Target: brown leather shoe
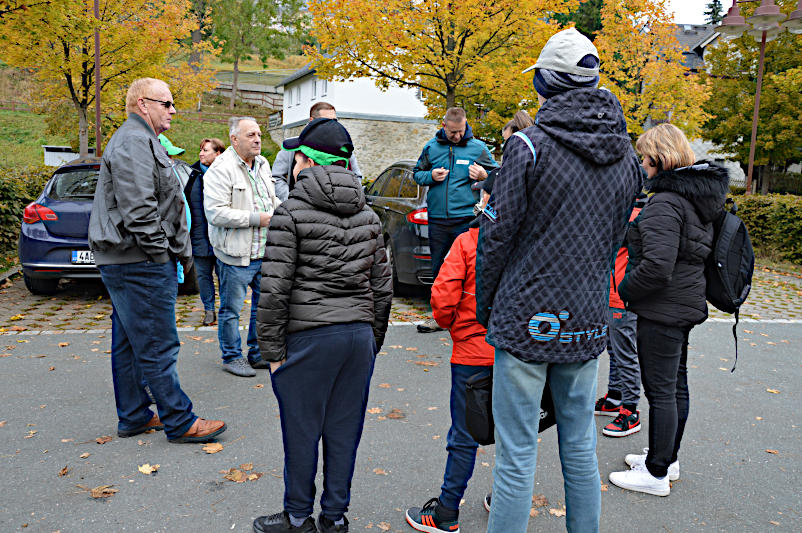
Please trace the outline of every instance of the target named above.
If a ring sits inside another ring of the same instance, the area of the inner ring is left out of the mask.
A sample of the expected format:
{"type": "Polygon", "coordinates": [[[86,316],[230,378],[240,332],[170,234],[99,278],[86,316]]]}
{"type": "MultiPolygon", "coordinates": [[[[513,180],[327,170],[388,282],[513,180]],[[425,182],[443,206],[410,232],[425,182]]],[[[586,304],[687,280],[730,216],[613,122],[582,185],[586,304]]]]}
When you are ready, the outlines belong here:
{"type": "Polygon", "coordinates": [[[222,420],[208,420],[201,418],[197,418],[188,431],[181,436],[173,439],[169,439],[170,442],[177,443],[204,443],[212,440],[226,430],[227,426],[222,420]]]}
{"type": "Polygon", "coordinates": [[[131,430],[118,430],[118,437],[125,438],[131,437],[145,432],[149,430],[153,430],[160,431],[164,429],[164,426],[160,420],[158,414],[154,414],[150,421],[143,425],[138,428],[131,430]]]}

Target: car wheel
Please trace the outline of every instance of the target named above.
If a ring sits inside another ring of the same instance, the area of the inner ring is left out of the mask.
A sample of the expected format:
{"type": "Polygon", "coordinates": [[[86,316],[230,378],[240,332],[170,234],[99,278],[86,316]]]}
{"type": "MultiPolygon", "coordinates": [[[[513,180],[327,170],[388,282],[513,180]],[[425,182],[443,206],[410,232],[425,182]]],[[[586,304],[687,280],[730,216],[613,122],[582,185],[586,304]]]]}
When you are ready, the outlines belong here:
{"type": "Polygon", "coordinates": [[[38,295],[51,295],[57,292],[59,279],[57,278],[48,278],[44,279],[36,278],[32,278],[23,273],[23,277],[26,288],[33,294],[38,295]]]}
{"type": "Polygon", "coordinates": [[[197,294],[199,291],[195,267],[194,263],[184,275],[184,282],[178,285],[178,294],[183,295],[190,295],[197,294]]]}

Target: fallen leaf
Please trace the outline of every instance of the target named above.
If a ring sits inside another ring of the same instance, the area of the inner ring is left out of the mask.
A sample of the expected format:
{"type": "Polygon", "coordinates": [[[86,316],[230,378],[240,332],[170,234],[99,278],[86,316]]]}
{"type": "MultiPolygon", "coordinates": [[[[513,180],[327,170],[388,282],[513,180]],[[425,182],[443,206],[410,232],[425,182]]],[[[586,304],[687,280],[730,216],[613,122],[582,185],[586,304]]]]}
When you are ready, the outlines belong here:
{"type": "Polygon", "coordinates": [[[391,387],[389,383],[382,383],[377,386],[380,388],[384,388],[386,389],[391,387]]]}
{"type": "Polygon", "coordinates": [[[440,435],[436,435],[432,436],[433,441],[434,440],[436,440],[440,439],[440,435]]]}
{"type": "Polygon", "coordinates": [[[27,330],[27,328],[22,326],[15,325],[11,327],[10,330],[15,331],[23,331],[27,330]]]}
{"type": "Polygon", "coordinates": [[[766,449],[765,451],[770,454],[779,454],[779,452],[778,450],[770,449],[766,449]]]}
{"type": "Polygon", "coordinates": [[[366,410],[370,414],[377,414],[382,412],[382,409],[377,407],[372,408],[366,410]]]}
{"type": "Polygon", "coordinates": [[[253,463],[244,463],[246,464],[241,464],[239,468],[244,471],[248,471],[253,470],[254,466],[253,463]]]}
{"type": "Polygon", "coordinates": [[[481,465],[485,467],[489,467],[490,465],[490,463],[486,462],[482,461],[484,462],[481,462],[481,465]]]}
{"type": "Polygon", "coordinates": [[[379,416],[378,418],[377,416],[377,421],[383,421],[387,419],[387,417],[385,416],[379,416]]]}
{"type": "Polygon", "coordinates": [[[9,320],[13,321],[17,321],[21,320],[26,317],[25,316],[24,314],[18,314],[10,317],[9,320]]]}
{"type": "Polygon", "coordinates": [[[204,338],[201,336],[188,336],[189,339],[194,340],[201,340],[204,338]]]}
{"type": "Polygon", "coordinates": [[[431,361],[415,361],[414,364],[421,366],[437,366],[440,364],[439,363],[431,361]]]}
{"type": "Polygon", "coordinates": [[[83,459],[88,458],[91,454],[87,452],[83,453],[79,456],[79,457],[83,459]]]}
{"type": "Polygon", "coordinates": [[[75,440],[71,438],[64,438],[66,439],[61,439],[62,444],[63,443],[72,442],[75,440]]]}
{"type": "Polygon", "coordinates": [[[392,526],[387,522],[381,521],[383,522],[377,523],[377,527],[383,531],[388,531],[390,530],[392,526]]]}
{"type": "Polygon", "coordinates": [[[549,505],[549,503],[547,499],[544,495],[540,494],[535,494],[532,499],[532,503],[534,507],[545,507],[549,505]]]}
{"type": "Polygon", "coordinates": [[[775,389],[767,389],[767,392],[774,394],[780,394],[780,391],[775,389]]]}
{"type": "Polygon", "coordinates": [[[247,481],[247,475],[240,470],[235,468],[231,468],[224,476],[224,478],[237,483],[242,483],[247,481]]]}
{"type": "Polygon", "coordinates": [[[763,418],[763,417],[758,416],[754,418],[759,421],[764,419],[763,418]]]}
{"type": "Polygon", "coordinates": [[[151,465],[147,463],[146,464],[139,466],[138,469],[139,472],[146,475],[150,475],[157,471],[161,465],[157,464],[151,465]]]}
{"type": "Polygon", "coordinates": [[[379,468],[374,468],[373,471],[376,475],[383,475],[385,476],[389,474],[386,471],[386,470],[379,468]]]}
{"type": "Polygon", "coordinates": [[[403,346],[399,345],[392,345],[388,347],[394,349],[399,349],[403,348],[403,346]]]}
{"type": "Polygon", "coordinates": [[[770,345],[776,345],[776,343],[771,341],[767,341],[767,344],[770,345]]]}
{"type": "Polygon", "coordinates": [[[66,465],[59,471],[58,475],[59,477],[63,477],[67,475],[69,471],[69,469],[68,465],[66,465]]]}
{"type": "Polygon", "coordinates": [[[726,371],[728,371],[728,369],[723,367],[719,367],[719,370],[726,371]]]}
{"type": "Polygon", "coordinates": [[[409,347],[404,350],[408,351],[417,351],[417,348],[415,347],[409,347]]]}
{"type": "Polygon", "coordinates": [[[248,481],[253,481],[257,480],[263,476],[263,473],[257,472],[256,473],[252,473],[247,476],[248,481]]]}
{"type": "Polygon", "coordinates": [[[432,407],[428,407],[427,410],[430,411],[436,410],[439,408],[435,406],[430,406],[432,407]]]}
{"type": "Polygon", "coordinates": [[[5,420],[1,421],[0,422],[0,427],[4,427],[6,425],[7,421],[5,420]]]}
{"type": "Polygon", "coordinates": [[[208,454],[212,454],[220,452],[224,449],[223,445],[217,442],[213,443],[209,443],[204,445],[202,449],[204,451],[208,454]]]}
{"type": "Polygon", "coordinates": [[[103,485],[91,489],[90,493],[91,497],[96,499],[101,498],[107,498],[112,496],[120,490],[114,489],[112,485],[103,485]]]}
{"type": "Polygon", "coordinates": [[[253,387],[253,388],[257,389],[261,389],[264,388],[264,384],[258,384],[253,387]]]}
{"type": "Polygon", "coordinates": [[[753,332],[754,331],[744,329],[743,331],[748,334],[752,334],[753,332]]]}
{"type": "Polygon", "coordinates": [[[405,415],[400,409],[394,408],[385,416],[390,419],[401,419],[405,418],[405,415]]]}
{"type": "Polygon", "coordinates": [[[61,342],[57,344],[59,345],[57,346],[62,347],[66,347],[70,345],[70,343],[68,342],[61,342]]]}
{"type": "Polygon", "coordinates": [[[566,511],[564,507],[560,509],[550,508],[549,510],[549,514],[550,514],[557,517],[562,517],[566,515],[566,511]]]}
{"type": "Polygon", "coordinates": [[[534,508],[531,508],[529,514],[530,517],[535,517],[539,515],[539,511],[534,508]]]}
{"type": "Polygon", "coordinates": [[[405,388],[397,388],[396,390],[399,392],[404,392],[405,390],[405,388]]]}
{"type": "Polygon", "coordinates": [[[601,491],[603,492],[607,492],[609,488],[610,487],[606,484],[601,484],[601,491]]]}
{"type": "Polygon", "coordinates": [[[27,435],[24,436],[25,439],[28,439],[33,438],[38,431],[36,430],[29,430],[27,435]]]}
{"type": "Polygon", "coordinates": [[[101,445],[111,441],[112,437],[107,435],[106,436],[102,436],[95,439],[96,443],[101,445]]]}
{"type": "Polygon", "coordinates": [[[55,366],[50,366],[49,369],[49,371],[53,371],[55,370],[55,366]]]}
{"type": "Polygon", "coordinates": [[[770,521],[769,522],[769,523],[776,526],[780,526],[781,525],[780,522],[776,521],[772,521],[774,520],[770,521]]]}

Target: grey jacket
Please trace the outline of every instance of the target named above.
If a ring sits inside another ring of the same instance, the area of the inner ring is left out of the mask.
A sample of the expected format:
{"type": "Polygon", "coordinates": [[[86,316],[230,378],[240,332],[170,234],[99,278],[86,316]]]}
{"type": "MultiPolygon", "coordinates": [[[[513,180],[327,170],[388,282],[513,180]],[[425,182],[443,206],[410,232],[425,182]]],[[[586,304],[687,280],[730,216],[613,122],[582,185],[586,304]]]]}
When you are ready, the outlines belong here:
{"type": "MultiPolygon", "coordinates": [[[[272,169],[272,175],[277,179],[276,186],[276,191],[279,198],[282,201],[286,200],[289,194],[289,175],[293,160],[294,152],[292,151],[281,149],[275,158],[272,169]],[[279,179],[283,179],[284,184],[279,184],[279,179]]],[[[349,160],[349,169],[361,180],[363,175],[358,165],[355,155],[352,154],[349,160]]]]}
{"type": "Polygon", "coordinates": [[[138,114],[130,114],[128,118],[112,136],[103,154],[88,230],[89,245],[94,254],[96,264],[101,265],[134,263],[150,260],[162,264],[175,257],[185,264],[191,262],[192,255],[181,183],[172,170],[172,162],[149,125],[138,114]]]}

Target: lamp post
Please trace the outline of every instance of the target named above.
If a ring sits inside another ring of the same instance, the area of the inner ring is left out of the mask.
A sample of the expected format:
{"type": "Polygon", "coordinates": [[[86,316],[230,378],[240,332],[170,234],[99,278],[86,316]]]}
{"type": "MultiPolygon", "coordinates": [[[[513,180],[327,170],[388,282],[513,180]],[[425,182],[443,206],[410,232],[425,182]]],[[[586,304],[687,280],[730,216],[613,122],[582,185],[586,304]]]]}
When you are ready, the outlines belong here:
{"type": "MultiPolygon", "coordinates": [[[[96,25],[94,32],[94,64],[95,86],[95,129],[96,143],[95,156],[99,158],[102,154],[101,121],[101,103],[100,98],[101,90],[100,85],[101,81],[100,68],[100,42],[99,29],[96,25]]],[[[94,14],[96,21],[98,25],[100,19],[99,8],[99,0],[94,0],[94,14]]]]}
{"type": "Polygon", "coordinates": [[[731,39],[739,37],[745,32],[760,42],[760,49],[757,84],[755,99],[745,194],[751,194],[753,172],[759,109],[764,69],[766,43],[777,38],[784,29],[788,29],[791,33],[802,34],[802,0],[798,0],[798,7],[781,27],[779,23],[787,18],[775,4],[773,0],[733,0],[733,4],[717,30],[724,38],[731,39]],[[761,1],[761,5],[757,8],[752,16],[745,20],[741,14],[737,3],[756,2],[761,1]]]}

